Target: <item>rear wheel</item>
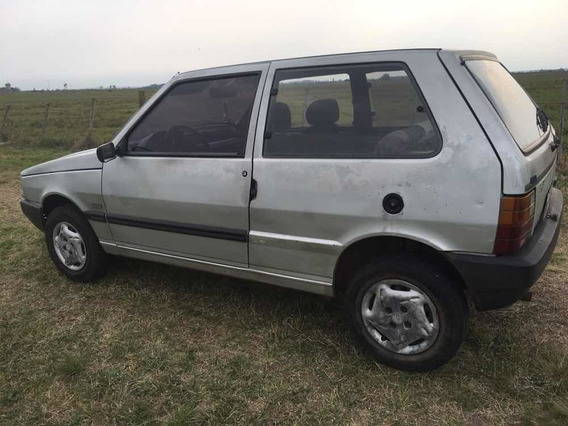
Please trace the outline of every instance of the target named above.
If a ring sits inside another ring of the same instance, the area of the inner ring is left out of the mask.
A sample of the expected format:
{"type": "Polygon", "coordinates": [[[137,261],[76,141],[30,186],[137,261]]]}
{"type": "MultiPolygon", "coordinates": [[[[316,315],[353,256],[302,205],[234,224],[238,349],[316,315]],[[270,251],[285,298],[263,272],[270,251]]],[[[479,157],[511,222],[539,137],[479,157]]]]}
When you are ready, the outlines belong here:
{"type": "Polygon", "coordinates": [[[88,282],[95,280],[104,274],[107,264],[107,256],[100,246],[98,239],[84,215],[72,205],[64,205],[54,209],[48,216],[45,227],[45,237],[50,255],[57,268],[73,281],[88,282]]]}
{"type": "Polygon", "coordinates": [[[378,257],[360,270],[352,281],[346,295],[346,309],[355,333],[372,355],[384,364],[403,370],[416,371],[426,371],[434,369],[446,363],[459,349],[465,337],[467,329],[467,305],[463,293],[443,270],[422,258],[404,254],[394,254],[378,257]]]}

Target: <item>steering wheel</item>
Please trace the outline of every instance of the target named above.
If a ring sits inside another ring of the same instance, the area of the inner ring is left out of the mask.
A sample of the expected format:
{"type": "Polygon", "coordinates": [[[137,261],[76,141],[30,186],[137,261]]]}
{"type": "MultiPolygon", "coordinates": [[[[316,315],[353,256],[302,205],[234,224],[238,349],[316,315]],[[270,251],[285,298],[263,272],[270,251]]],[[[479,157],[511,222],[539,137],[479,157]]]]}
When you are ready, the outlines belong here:
{"type": "MultiPolygon", "coordinates": [[[[191,142],[192,147],[191,148],[197,151],[209,151],[210,149],[203,135],[193,128],[187,125],[175,125],[169,128],[165,136],[165,141],[172,144],[173,151],[177,151],[177,149],[185,134],[189,133],[191,136],[196,138],[198,140],[195,142],[191,142]]],[[[188,151],[184,149],[183,151],[188,151]]]]}

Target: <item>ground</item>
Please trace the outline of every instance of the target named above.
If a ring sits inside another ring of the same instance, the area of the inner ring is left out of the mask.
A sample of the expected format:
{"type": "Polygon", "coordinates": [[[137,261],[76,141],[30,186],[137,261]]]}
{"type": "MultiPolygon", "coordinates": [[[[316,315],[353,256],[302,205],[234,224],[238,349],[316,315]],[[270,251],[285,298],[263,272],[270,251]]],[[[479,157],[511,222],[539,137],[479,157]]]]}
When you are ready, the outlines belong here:
{"type": "Polygon", "coordinates": [[[19,209],[19,170],[65,153],[66,144],[52,149],[29,141],[0,147],[0,424],[220,424],[427,424],[566,424],[568,420],[568,240],[566,224],[551,262],[534,288],[533,300],[488,313],[471,313],[469,335],[457,356],[440,370],[425,374],[403,373],[375,363],[350,336],[340,303],[317,296],[209,274],[128,259],[115,259],[107,276],[95,284],[73,284],[58,273],[49,258],[42,234],[25,219],[19,209]]]}

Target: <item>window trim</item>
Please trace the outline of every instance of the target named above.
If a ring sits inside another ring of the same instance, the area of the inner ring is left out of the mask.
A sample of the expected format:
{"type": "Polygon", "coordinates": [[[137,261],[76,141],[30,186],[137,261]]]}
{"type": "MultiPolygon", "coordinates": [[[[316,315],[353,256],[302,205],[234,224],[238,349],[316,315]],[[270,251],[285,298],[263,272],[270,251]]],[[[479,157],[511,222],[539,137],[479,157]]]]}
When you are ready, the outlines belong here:
{"type": "Polygon", "coordinates": [[[262,158],[277,159],[322,159],[351,160],[355,159],[368,160],[402,159],[409,160],[421,160],[435,157],[440,154],[444,145],[444,141],[437,122],[428,103],[409,66],[404,61],[380,61],[374,62],[339,63],[337,64],[291,67],[285,68],[275,68],[271,83],[269,99],[267,101],[267,109],[264,127],[263,143],[261,154],[262,158]],[[273,102],[273,98],[277,97],[278,87],[274,85],[278,81],[277,77],[279,73],[288,71],[338,69],[342,69],[354,67],[377,66],[387,66],[397,66],[408,75],[409,79],[419,98],[425,107],[426,114],[431,123],[434,130],[440,141],[438,149],[427,155],[418,155],[414,156],[402,155],[374,156],[348,155],[301,155],[303,154],[293,155],[288,154],[280,155],[265,155],[266,139],[270,117],[270,108],[273,102]]]}
{"type": "Polygon", "coordinates": [[[195,82],[216,80],[228,78],[246,77],[257,76],[258,78],[256,89],[252,98],[253,102],[253,112],[262,78],[262,70],[246,72],[221,74],[183,79],[175,82],[156,98],[146,111],[133,123],[117,145],[122,156],[135,157],[156,157],[195,158],[224,158],[228,159],[245,158],[248,141],[248,137],[253,120],[252,113],[247,129],[247,136],[245,140],[245,146],[242,154],[235,155],[231,155],[208,153],[208,155],[184,153],[166,152],[134,152],[128,150],[128,139],[132,133],[142,122],[161,102],[171,91],[180,85],[195,82]]]}

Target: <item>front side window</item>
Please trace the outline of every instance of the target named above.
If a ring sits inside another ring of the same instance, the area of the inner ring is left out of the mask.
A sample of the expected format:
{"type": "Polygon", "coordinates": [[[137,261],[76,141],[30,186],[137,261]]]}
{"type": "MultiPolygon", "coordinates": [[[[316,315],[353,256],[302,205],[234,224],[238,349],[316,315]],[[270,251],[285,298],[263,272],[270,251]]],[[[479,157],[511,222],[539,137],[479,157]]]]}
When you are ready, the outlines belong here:
{"type": "Polygon", "coordinates": [[[441,148],[441,137],[426,105],[405,66],[397,63],[377,64],[282,70],[276,73],[269,110],[263,156],[267,157],[346,158],[387,158],[391,157],[422,158],[435,155],[441,148]]]}
{"type": "Polygon", "coordinates": [[[240,157],[244,156],[249,125],[256,91],[259,79],[259,75],[247,75],[186,82],[175,85],[142,119],[129,134],[127,140],[127,150],[130,155],[163,155],[233,157],[240,157]]]}

